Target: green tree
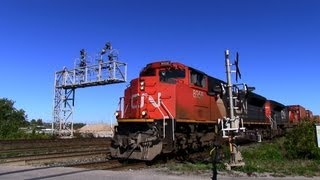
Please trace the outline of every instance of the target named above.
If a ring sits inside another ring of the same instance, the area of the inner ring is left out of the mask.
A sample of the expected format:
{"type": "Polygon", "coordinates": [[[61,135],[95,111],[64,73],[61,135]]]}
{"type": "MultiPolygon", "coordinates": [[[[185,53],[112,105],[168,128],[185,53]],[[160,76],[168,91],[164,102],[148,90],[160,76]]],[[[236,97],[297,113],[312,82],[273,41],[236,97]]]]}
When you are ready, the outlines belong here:
{"type": "Polygon", "coordinates": [[[32,119],[30,122],[31,127],[32,126],[36,126],[37,123],[35,119],[32,119]]]}
{"type": "Polygon", "coordinates": [[[27,126],[28,122],[26,120],[27,117],[24,110],[21,109],[19,110],[14,107],[14,101],[4,98],[0,98],[0,138],[4,139],[6,138],[15,137],[18,132],[20,127],[27,126]]]}
{"type": "Polygon", "coordinates": [[[44,124],[42,120],[43,119],[39,119],[35,120],[37,119],[32,119],[30,122],[30,127],[32,131],[32,134],[35,134],[37,130],[38,131],[41,130],[41,129],[44,124]]]}
{"type": "Polygon", "coordinates": [[[37,119],[36,123],[38,126],[42,126],[43,124],[43,123],[42,119],[37,119]]]}

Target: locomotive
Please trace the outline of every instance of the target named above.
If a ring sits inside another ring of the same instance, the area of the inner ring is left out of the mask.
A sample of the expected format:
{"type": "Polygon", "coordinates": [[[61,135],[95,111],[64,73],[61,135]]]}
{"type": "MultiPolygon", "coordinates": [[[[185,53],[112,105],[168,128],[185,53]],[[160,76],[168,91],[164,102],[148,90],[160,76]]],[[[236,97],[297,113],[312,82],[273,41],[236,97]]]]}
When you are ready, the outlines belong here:
{"type": "MultiPolygon", "coordinates": [[[[133,159],[150,161],[160,154],[174,153],[179,154],[205,148],[213,145],[214,140],[219,136],[219,131],[222,126],[220,120],[228,115],[227,93],[225,89],[226,82],[208,75],[201,71],[178,62],[164,61],[157,61],[146,65],[141,71],[138,78],[131,80],[130,85],[125,90],[124,97],[120,98],[119,108],[115,113],[118,124],[115,128],[115,132],[111,147],[111,156],[120,159],[133,159]]],[[[270,138],[283,132],[290,122],[295,123],[288,120],[296,111],[293,105],[291,109],[284,105],[276,101],[268,99],[251,91],[246,86],[245,91],[236,91],[236,95],[244,97],[244,101],[240,103],[236,103],[238,114],[243,121],[243,125],[247,128],[246,133],[259,135],[263,138],[270,138]]]]}

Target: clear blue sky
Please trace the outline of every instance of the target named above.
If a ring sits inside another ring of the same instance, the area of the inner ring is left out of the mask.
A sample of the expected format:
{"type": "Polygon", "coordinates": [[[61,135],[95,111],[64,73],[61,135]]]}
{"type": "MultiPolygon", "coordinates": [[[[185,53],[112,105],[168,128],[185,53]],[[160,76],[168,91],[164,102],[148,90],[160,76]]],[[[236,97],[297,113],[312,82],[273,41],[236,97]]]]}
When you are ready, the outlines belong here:
{"type": "MultiPolygon", "coordinates": [[[[119,50],[121,61],[128,63],[128,80],[135,78],[144,65],[156,60],[167,59],[178,61],[201,70],[213,76],[225,80],[224,50],[229,48],[233,58],[236,51],[240,52],[240,65],[242,72],[242,81],[256,87],[256,92],[270,99],[276,100],[284,104],[300,104],[311,110],[316,114],[320,114],[319,75],[320,59],[320,1],[314,0],[241,0],[210,0],[206,1],[174,0],[48,0],[2,0],[0,6],[0,97],[5,97],[16,101],[16,107],[24,109],[29,119],[40,118],[47,122],[52,121],[54,71],[61,70],[63,66],[72,68],[74,59],[79,56],[79,50],[83,48],[87,49],[89,55],[93,55],[99,51],[107,41],[111,41],[114,48],[119,50]]],[[[128,81],[124,84],[88,88],[76,90],[76,106],[74,118],[76,122],[92,123],[107,122],[111,119],[128,81]]]]}

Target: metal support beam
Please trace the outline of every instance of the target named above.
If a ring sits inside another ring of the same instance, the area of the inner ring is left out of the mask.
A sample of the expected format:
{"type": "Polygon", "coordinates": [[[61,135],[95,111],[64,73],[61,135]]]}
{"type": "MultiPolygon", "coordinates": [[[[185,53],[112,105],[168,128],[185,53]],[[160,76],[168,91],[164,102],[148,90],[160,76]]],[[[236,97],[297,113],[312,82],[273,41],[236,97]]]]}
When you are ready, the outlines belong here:
{"type": "Polygon", "coordinates": [[[56,88],[55,91],[55,98],[54,117],[53,128],[59,136],[73,136],[73,117],[74,107],[75,89],[68,89],[56,88]]]}

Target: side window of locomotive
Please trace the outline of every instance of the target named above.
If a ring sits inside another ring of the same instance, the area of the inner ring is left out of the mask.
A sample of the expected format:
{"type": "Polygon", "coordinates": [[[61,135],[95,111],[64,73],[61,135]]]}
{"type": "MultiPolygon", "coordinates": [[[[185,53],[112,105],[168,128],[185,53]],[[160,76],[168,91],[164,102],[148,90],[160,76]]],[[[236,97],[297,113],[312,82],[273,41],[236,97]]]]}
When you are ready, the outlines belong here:
{"type": "Polygon", "coordinates": [[[193,71],[189,71],[191,72],[190,75],[191,80],[190,78],[191,85],[192,84],[199,87],[204,87],[202,88],[206,87],[206,76],[200,73],[193,71]]]}
{"type": "Polygon", "coordinates": [[[180,78],[185,78],[185,70],[181,69],[167,69],[165,70],[160,70],[159,73],[159,77],[161,82],[171,83],[175,83],[176,82],[175,79],[180,78]]]}

